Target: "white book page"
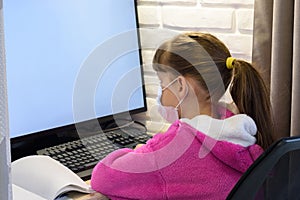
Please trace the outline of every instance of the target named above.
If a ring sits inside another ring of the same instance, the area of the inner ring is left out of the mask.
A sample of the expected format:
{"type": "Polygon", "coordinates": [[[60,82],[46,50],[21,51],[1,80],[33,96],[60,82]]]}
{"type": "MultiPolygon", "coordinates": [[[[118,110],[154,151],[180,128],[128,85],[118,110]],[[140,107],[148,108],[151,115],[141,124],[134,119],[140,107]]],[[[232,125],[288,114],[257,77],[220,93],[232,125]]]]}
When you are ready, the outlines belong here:
{"type": "Polygon", "coordinates": [[[20,187],[14,184],[12,184],[13,198],[13,200],[48,200],[44,198],[35,194],[20,187]]]}
{"type": "Polygon", "coordinates": [[[92,192],[89,185],[88,185],[79,177],[73,172],[69,169],[57,161],[53,159],[48,156],[35,155],[33,156],[28,156],[15,161],[12,164],[12,183],[22,188],[38,195],[44,198],[49,199],[54,199],[60,194],[64,193],[68,191],[76,191],[88,193],[92,192]]]}

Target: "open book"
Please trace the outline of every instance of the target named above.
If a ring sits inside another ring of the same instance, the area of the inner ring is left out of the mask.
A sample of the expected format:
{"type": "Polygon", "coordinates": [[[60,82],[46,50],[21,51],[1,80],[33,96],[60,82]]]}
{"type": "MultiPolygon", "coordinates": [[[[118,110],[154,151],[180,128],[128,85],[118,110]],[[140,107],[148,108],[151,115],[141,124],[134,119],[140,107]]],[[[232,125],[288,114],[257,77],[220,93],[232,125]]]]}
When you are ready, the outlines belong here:
{"type": "Polygon", "coordinates": [[[88,184],[85,183],[82,179],[69,169],[57,161],[47,156],[37,155],[32,156],[28,156],[17,160],[12,163],[12,180],[13,196],[13,200],[52,200],[65,193],[71,191],[76,191],[85,193],[89,193],[93,192],[88,184]]]}

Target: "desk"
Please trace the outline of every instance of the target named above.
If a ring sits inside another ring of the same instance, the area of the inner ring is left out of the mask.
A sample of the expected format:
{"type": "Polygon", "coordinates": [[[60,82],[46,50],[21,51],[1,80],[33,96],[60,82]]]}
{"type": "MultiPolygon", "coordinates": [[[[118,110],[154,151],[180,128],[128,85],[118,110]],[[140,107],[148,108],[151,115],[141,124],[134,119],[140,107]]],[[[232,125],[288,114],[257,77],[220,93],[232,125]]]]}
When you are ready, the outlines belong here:
{"type": "Polygon", "coordinates": [[[67,195],[67,196],[72,199],[75,200],[110,200],[107,197],[99,193],[85,194],[74,192],[72,192],[67,195]]]}
{"type": "MultiPolygon", "coordinates": [[[[68,193],[67,197],[68,197],[74,200],[110,200],[107,197],[101,194],[96,192],[94,193],[89,194],[85,194],[77,192],[71,192],[69,193],[68,193]]],[[[87,184],[90,184],[90,181],[86,181],[87,184]]]]}

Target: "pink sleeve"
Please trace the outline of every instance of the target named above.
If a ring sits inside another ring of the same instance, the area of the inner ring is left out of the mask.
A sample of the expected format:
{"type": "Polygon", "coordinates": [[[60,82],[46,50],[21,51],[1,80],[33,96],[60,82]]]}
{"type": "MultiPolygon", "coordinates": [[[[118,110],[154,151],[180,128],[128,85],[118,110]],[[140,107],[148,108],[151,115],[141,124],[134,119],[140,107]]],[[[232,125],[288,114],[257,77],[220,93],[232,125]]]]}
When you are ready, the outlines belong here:
{"type": "Polygon", "coordinates": [[[163,195],[165,194],[164,181],[156,162],[156,156],[158,155],[153,152],[162,147],[170,141],[171,141],[178,126],[171,126],[167,132],[163,134],[157,134],[144,145],[134,150],[126,148],[114,151],[107,156],[97,164],[93,171],[91,179],[91,185],[93,189],[109,197],[114,197],[114,199],[148,199],[150,195],[154,199],[164,199],[163,195]]]}
{"type": "MultiPolygon", "coordinates": [[[[159,172],[145,173],[136,173],[124,171],[120,169],[108,166],[107,163],[114,165],[114,160],[126,155],[126,152],[122,150],[118,150],[113,153],[106,158],[106,162],[104,164],[101,160],[94,169],[92,174],[91,183],[92,189],[111,198],[112,197],[119,199],[125,198],[134,199],[143,199],[153,195],[153,191],[161,191],[157,194],[162,194],[163,187],[159,187],[163,184],[159,172]]],[[[157,197],[159,199],[163,197],[157,197]]]]}
{"type": "Polygon", "coordinates": [[[158,169],[157,171],[156,161],[154,155],[150,153],[154,151],[151,147],[156,141],[156,137],[149,141],[150,144],[146,144],[136,150],[128,149],[121,149],[113,152],[97,164],[92,173],[91,182],[92,189],[109,197],[119,198],[140,199],[146,199],[150,196],[154,197],[157,199],[163,199],[163,196],[154,196],[164,194],[164,182],[158,169]]]}

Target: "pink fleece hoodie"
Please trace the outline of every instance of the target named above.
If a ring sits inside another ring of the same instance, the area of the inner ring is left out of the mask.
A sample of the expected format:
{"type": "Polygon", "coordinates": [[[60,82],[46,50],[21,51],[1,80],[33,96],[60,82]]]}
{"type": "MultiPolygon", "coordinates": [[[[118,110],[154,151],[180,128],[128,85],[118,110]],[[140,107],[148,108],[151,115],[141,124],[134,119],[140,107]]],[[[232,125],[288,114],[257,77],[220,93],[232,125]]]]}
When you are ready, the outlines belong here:
{"type": "Polygon", "coordinates": [[[105,195],[114,200],[129,199],[208,199],[225,199],[240,177],[263,151],[261,147],[255,144],[256,127],[254,121],[249,117],[245,115],[236,115],[223,120],[218,120],[204,115],[200,115],[191,120],[187,119],[178,120],[170,126],[167,132],[161,134],[157,134],[143,146],[135,150],[129,149],[121,149],[111,153],[97,164],[92,173],[91,185],[93,189],[105,195]]]}

